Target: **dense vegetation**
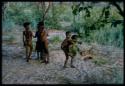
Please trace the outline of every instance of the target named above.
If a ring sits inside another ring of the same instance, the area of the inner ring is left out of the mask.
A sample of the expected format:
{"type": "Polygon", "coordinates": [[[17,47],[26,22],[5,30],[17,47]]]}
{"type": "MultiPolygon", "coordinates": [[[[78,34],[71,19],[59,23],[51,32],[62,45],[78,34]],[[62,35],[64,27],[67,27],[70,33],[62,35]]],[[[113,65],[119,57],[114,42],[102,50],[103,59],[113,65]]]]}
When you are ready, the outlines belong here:
{"type": "MultiPolygon", "coordinates": [[[[77,32],[82,41],[89,43],[98,43],[104,45],[114,45],[112,46],[123,48],[123,25],[122,23],[116,24],[118,23],[114,23],[114,21],[119,20],[123,20],[122,9],[123,11],[123,3],[110,3],[110,5],[107,1],[106,3],[100,2],[97,3],[91,2],[51,2],[50,5],[48,12],[46,14],[45,23],[45,27],[49,29],[55,29],[67,31],[68,30],[75,32],[77,32]]],[[[41,20],[45,10],[49,6],[47,2],[46,3],[32,2],[5,2],[4,4],[3,2],[2,12],[3,10],[2,19],[3,31],[13,31],[13,29],[16,26],[22,27],[23,22],[28,21],[30,21],[32,29],[35,30],[36,28],[37,23],[41,20]]]]}

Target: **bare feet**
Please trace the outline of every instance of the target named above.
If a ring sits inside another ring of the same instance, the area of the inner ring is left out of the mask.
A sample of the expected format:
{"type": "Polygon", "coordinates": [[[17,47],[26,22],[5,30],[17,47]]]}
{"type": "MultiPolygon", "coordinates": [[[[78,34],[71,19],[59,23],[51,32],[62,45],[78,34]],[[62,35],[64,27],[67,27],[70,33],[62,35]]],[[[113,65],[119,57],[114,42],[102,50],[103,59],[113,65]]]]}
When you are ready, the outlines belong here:
{"type": "Polygon", "coordinates": [[[26,62],[29,62],[29,59],[27,59],[26,62]]]}
{"type": "Polygon", "coordinates": [[[71,68],[75,68],[75,66],[73,65],[71,65],[71,68]]]}
{"type": "Polygon", "coordinates": [[[65,64],[63,67],[64,68],[68,68],[65,64]]]}
{"type": "Polygon", "coordinates": [[[50,61],[45,61],[46,64],[50,63],[48,62],[50,61]]]}

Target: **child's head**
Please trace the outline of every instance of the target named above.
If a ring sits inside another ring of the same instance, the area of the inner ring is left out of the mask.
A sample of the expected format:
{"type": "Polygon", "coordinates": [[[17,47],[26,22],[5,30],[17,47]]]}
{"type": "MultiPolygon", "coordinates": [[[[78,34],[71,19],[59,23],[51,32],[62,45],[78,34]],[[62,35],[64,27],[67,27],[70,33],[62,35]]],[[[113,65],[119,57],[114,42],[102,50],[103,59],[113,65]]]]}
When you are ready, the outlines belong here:
{"type": "Polygon", "coordinates": [[[66,33],[66,38],[70,38],[71,37],[71,33],[72,32],[68,31],[66,33]]]}
{"type": "Polygon", "coordinates": [[[38,29],[44,29],[44,22],[42,21],[38,23],[37,26],[38,29]]]}
{"type": "Polygon", "coordinates": [[[25,29],[25,30],[29,30],[29,28],[30,22],[25,22],[23,25],[25,29]]]}
{"type": "Polygon", "coordinates": [[[73,42],[77,42],[77,40],[78,36],[76,35],[72,35],[71,40],[72,38],[73,42]]]}

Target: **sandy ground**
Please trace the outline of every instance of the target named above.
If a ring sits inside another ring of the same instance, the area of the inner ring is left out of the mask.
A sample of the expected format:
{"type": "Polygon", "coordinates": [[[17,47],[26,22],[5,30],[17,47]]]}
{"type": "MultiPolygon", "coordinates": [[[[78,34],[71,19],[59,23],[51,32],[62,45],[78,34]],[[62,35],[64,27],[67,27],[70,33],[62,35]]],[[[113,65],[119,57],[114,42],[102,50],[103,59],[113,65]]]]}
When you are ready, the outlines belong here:
{"type": "MultiPolygon", "coordinates": [[[[108,60],[107,64],[100,66],[98,66],[92,62],[92,60],[83,61],[80,55],[77,55],[75,59],[74,60],[74,66],[75,64],[76,68],[70,68],[70,65],[69,67],[64,69],[63,66],[65,58],[65,56],[62,50],[60,49],[50,49],[50,63],[48,64],[40,63],[39,60],[36,60],[36,54],[34,51],[32,54],[32,61],[31,59],[29,63],[26,62],[25,57],[25,48],[19,44],[21,42],[19,41],[16,43],[10,44],[6,44],[6,42],[3,42],[2,47],[2,83],[5,84],[84,84],[103,83],[112,83],[111,81],[115,80],[114,74],[112,69],[114,66],[117,67],[118,70],[121,70],[120,73],[122,77],[123,73],[123,50],[117,50],[117,52],[114,48],[111,52],[110,47],[109,49],[104,47],[104,48],[97,46],[95,50],[97,49],[101,52],[102,51],[108,52],[106,59],[108,60]]],[[[70,63],[70,58],[68,64],[69,65],[70,63]]],[[[122,80],[121,77],[120,80],[122,80]]]]}

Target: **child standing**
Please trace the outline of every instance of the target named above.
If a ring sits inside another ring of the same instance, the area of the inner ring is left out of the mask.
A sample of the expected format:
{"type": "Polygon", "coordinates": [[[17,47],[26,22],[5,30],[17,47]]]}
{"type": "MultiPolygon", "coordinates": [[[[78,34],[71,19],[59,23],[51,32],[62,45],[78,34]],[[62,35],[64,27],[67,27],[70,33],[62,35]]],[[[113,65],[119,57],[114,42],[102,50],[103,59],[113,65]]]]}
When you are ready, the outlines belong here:
{"type": "Polygon", "coordinates": [[[31,60],[32,48],[33,50],[32,40],[33,34],[31,30],[30,32],[30,26],[29,28],[30,23],[29,22],[25,22],[23,25],[25,29],[23,32],[23,42],[26,49],[26,60],[28,63],[30,58],[31,60]]]}

